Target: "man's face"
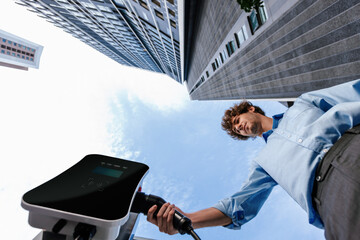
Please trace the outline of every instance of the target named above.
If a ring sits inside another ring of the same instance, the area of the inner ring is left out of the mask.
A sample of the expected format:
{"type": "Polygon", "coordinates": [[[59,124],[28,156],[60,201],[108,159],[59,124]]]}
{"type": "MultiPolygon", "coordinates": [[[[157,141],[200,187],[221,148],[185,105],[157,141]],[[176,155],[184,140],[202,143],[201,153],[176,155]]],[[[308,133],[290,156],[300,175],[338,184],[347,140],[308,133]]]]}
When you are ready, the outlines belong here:
{"type": "Polygon", "coordinates": [[[255,137],[261,135],[263,131],[261,129],[261,122],[259,117],[257,113],[254,112],[255,109],[252,107],[250,107],[248,112],[232,117],[232,131],[243,136],[255,137]]]}

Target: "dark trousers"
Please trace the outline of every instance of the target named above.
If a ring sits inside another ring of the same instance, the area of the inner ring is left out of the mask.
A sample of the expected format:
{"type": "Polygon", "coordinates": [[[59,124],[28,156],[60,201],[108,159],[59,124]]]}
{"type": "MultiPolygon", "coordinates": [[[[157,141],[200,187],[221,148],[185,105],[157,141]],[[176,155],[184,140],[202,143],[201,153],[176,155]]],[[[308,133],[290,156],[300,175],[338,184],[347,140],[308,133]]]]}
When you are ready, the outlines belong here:
{"type": "Polygon", "coordinates": [[[313,191],[313,198],[314,206],[323,221],[325,228],[325,236],[327,240],[360,240],[360,124],[345,133],[334,145],[325,156],[317,168],[316,178],[313,191]]]}

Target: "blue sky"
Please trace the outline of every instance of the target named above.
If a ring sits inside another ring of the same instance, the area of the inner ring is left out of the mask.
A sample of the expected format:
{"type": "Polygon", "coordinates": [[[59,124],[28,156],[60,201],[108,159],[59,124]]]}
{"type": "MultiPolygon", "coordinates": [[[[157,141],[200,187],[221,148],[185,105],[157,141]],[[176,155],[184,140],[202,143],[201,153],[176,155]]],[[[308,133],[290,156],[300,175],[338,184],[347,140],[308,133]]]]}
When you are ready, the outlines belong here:
{"type": "MultiPolygon", "coordinates": [[[[238,190],[246,178],[250,162],[264,143],[261,139],[242,142],[231,139],[220,127],[221,118],[225,109],[232,105],[233,101],[190,101],[185,87],[164,75],[122,66],[11,1],[4,1],[0,4],[3,13],[0,17],[1,29],[44,46],[39,70],[23,71],[0,67],[0,154],[2,165],[0,169],[0,222],[3,239],[32,239],[40,230],[28,226],[27,213],[20,205],[22,194],[67,169],[87,154],[96,153],[125,158],[150,165],[150,171],[143,183],[144,192],[158,195],[175,204],[187,212],[209,207],[238,190]]],[[[239,231],[228,230],[221,227],[202,229],[197,231],[202,239],[278,239],[323,240],[323,232],[308,224],[306,214],[280,187],[276,187],[258,216],[239,231]]],[[[156,227],[146,222],[142,215],[136,233],[140,236],[156,239],[191,239],[183,236],[168,236],[158,232],[156,227]]],[[[270,115],[284,111],[285,107],[276,102],[255,102],[270,115]]]]}

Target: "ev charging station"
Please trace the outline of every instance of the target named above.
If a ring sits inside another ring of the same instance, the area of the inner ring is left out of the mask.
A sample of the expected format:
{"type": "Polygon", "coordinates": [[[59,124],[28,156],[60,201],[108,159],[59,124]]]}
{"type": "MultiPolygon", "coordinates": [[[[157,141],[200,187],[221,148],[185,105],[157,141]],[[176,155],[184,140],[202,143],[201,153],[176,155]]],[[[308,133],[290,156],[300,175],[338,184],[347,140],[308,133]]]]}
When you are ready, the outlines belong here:
{"type": "Polygon", "coordinates": [[[130,215],[130,209],[136,193],[141,185],[143,180],[149,169],[147,165],[140,163],[99,155],[87,155],[79,162],[64,172],[45,183],[27,192],[23,196],[21,205],[25,209],[29,211],[29,224],[33,227],[44,230],[36,238],[43,239],[82,239],[105,240],[113,240],[117,238],[125,224],[134,224],[138,214],[131,214],[132,221],[128,222],[130,215]]]}
{"type": "MultiPolygon", "coordinates": [[[[28,221],[31,226],[42,230],[33,240],[115,240],[126,240],[133,239],[133,231],[136,227],[139,212],[147,215],[148,210],[151,206],[157,205],[159,209],[165,203],[164,199],[154,195],[146,195],[140,191],[142,182],[149,170],[148,166],[144,164],[127,160],[100,155],[93,154],[86,156],[80,161],[59,175],[39,186],[29,191],[23,195],[21,204],[23,208],[29,211],[28,221]]],[[[192,227],[190,219],[176,210],[173,219],[173,224],[180,234],[189,234],[195,239],[200,239],[192,227]]]]}

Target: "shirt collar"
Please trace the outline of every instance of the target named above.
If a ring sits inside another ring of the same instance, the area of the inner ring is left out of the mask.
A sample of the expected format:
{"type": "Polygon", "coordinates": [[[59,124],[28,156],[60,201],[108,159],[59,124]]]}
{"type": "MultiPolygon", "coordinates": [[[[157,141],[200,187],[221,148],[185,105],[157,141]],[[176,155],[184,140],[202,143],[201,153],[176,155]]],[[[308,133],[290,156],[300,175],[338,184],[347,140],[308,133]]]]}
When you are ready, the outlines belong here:
{"type": "Polygon", "coordinates": [[[269,136],[273,133],[273,129],[275,129],[279,126],[278,125],[284,114],[285,113],[280,113],[282,114],[278,114],[273,116],[272,115],[273,121],[272,129],[268,131],[263,133],[262,136],[264,139],[267,144],[267,140],[269,136]]]}

